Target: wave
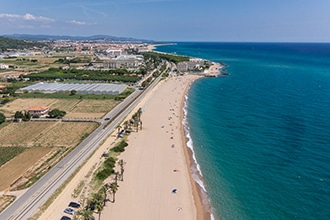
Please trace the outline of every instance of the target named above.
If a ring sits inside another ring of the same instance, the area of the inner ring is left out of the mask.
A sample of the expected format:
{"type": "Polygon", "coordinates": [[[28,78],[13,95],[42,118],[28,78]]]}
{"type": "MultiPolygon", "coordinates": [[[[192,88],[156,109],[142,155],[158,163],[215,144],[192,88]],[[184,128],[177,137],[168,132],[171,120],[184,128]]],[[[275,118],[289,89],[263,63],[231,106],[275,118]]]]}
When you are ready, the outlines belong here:
{"type": "Polygon", "coordinates": [[[200,166],[197,161],[196,156],[194,151],[193,142],[192,138],[191,138],[189,130],[190,130],[187,120],[187,116],[188,110],[187,105],[188,97],[186,94],[185,98],[183,112],[184,110],[183,127],[184,125],[185,136],[187,139],[188,140],[186,144],[188,148],[192,151],[192,157],[194,161],[194,166],[191,167],[192,174],[194,178],[194,179],[202,189],[206,192],[207,192],[205,186],[201,177],[203,177],[202,170],[201,172],[200,166]]]}
{"type": "MultiPolygon", "coordinates": [[[[203,175],[198,162],[196,156],[194,149],[193,141],[190,134],[190,130],[187,118],[188,110],[188,103],[187,105],[188,99],[188,95],[185,95],[185,98],[183,106],[183,110],[184,114],[182,123],[183,125],[185,136],[187,140],[186,145],[191,151],[192,153],[193,162],[190,168],[193,179],[199,186],[202,190],[201,192],[201,196],[202,204],[212,209],[210,202],[210,200],[207,194],[207,190],[205,184],[204,185],[203,175]]],[[[215,218],[211,210],[210,211],[210,220],[214,220],[215,218]]]]}

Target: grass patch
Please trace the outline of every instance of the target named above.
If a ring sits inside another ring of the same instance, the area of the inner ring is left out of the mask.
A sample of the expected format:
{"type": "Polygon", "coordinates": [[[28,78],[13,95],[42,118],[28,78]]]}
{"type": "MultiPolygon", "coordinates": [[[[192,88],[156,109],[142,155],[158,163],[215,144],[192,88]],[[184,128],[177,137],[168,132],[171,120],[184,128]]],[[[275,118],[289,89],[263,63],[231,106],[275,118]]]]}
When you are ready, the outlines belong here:
{"type": "Polygon", "coordinates": [[[117,143],[115,147],[113,147],[110,151],[118,153],[120,152],[124,152],[126,147],[128,146],[128,143],[124,140],[120,141],[122,142],[117,143]]]}
{"type": "Polygon", "coordinates": [[[97,181],[102,182],[108,177],[112,174],[114,173],[114,168],[116,163],[116,159],[112,157],[109,157],[104,161],[103,166],[96,174],[95,177],[97,181]]]}
{"type": "Polygon", "coordinates": [[[14,201],[16,197],[15,196],[5,195],[3,196],[1,196],[0,199],[0,213],[9,205],[14,201]]]}
{"type": "Polygon", "coordinates": [[[0,147],[0,166],[11,160],[13,158],[23,152],[26,148],[22,147],[0,147]]]}
{"type": "Polygon", "coordinates": [[[85,182],[83,179],[74,190],[72,196],[73,198],[77,198],[80,194],[81,193],[84,186],[85,186],[85,182]]]}

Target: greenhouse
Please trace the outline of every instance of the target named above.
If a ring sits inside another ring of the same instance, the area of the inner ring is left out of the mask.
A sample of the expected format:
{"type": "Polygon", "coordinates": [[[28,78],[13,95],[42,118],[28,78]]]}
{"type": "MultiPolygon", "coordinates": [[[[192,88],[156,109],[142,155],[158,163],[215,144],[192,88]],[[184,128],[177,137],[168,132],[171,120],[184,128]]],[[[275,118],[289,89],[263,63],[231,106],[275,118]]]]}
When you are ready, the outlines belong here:
{"type": "Polygon", "coordinates": [[[27,92],[31,93],[36,92],[48,94],[57,93],[69,93],[73,90],[75,90],[77,94],[87,94],[110,95],[117,95],[123,92],[127,87],[127,85],[123,84],[86,84],[64,83],[48,83],[40,82],[40,83],[19,89],[21,90],[18,91],[23,92],[27,92]]]}

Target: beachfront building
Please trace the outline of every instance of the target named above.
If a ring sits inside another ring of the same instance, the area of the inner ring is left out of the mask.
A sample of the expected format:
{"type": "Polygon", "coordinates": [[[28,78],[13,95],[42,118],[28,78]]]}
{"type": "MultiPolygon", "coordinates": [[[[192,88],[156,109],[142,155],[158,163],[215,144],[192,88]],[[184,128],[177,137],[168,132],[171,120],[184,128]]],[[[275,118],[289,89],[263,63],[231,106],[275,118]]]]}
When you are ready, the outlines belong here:
{"type": "Polygon", "coordinates": [[[180,72],[184,72],[188,71],[188,63],[186,62],[181,62],[177,64],[177,70],[180,72]]]}
{"type": "Polygon", "coordinates": [[[28,113],[33,116],[40,116],[44,115],[49,111],[49,107],[45,106],[33,106],[28,109],[28,113]]]}
{"type": "Polygon", "coordinates": [[[123,55],[104,61],[103,65],[104,69],[117,69],[121,68],[130,69],[135,69],[142,65],[144,61],[144,59],[142,55],[123,55]]]}
{"type": "Polygon", "coordinates": [[[204,62],[206,62],[202,59],[197,58],[193,58],[186,62],[181,62],[177,64],[177,70],[180,72],[195,71],[202,70],[204,66],[204,62]]]}

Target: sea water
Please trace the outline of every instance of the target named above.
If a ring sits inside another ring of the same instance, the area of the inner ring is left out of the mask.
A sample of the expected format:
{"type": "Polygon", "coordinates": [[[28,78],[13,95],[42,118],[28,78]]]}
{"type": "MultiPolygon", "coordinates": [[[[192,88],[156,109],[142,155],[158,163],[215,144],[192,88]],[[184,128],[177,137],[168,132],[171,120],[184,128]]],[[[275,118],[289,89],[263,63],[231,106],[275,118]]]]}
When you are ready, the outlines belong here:
{"type": "Polygon", "coordinates": [[[186,104],[188,132],[195,155],[203,175],[204,182],[216,219],[330,219],[330,44],[274,43],[176,43],[178,44],[157,47],[157,51],[198,57],[225,64],[225,71],[230,74],[226,77],[204,78],[195,81],[191,86],[186,104]]]}

